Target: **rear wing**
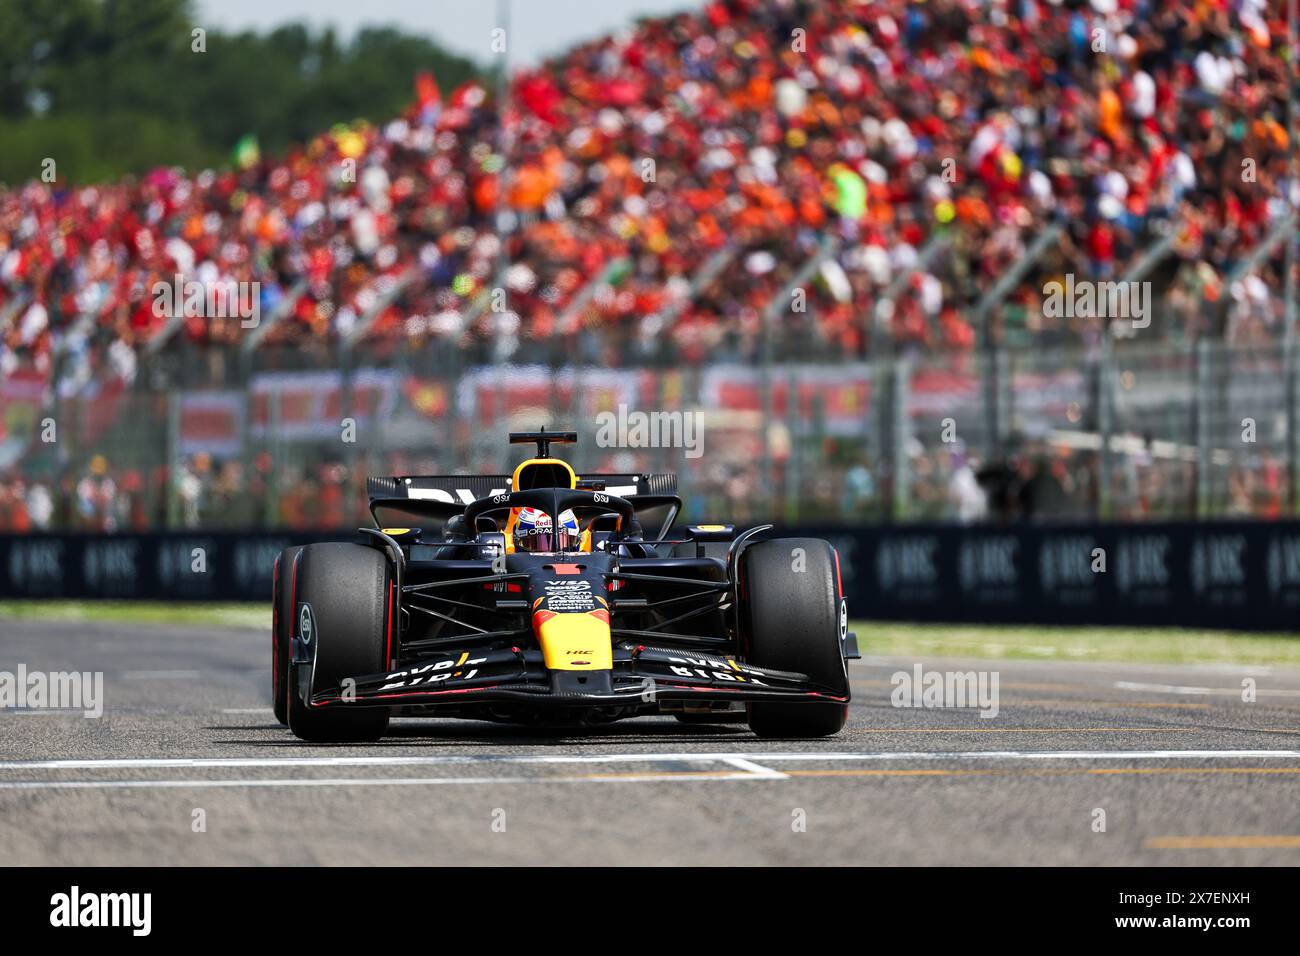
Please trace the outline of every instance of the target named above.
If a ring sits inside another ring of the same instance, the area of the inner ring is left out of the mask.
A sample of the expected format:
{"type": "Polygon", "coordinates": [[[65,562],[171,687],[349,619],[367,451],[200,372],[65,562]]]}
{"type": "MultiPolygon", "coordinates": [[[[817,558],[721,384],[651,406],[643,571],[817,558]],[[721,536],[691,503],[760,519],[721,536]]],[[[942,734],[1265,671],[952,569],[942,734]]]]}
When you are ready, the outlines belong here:
{"type": "MultiPolygon", "coordinates": [[[[370,500],[399,498],[438,501],[453,504],[464,505],[478,499],[510,490],[511,475],[450,475],[446,476],[416,476],[368,477],[367,491],[370,500]]],[[[577,488],[604,492],[621,497],[632,498],[641,495],[677,495],[677,475],[670,473],[637,474],[597,474],[579,476],[577,488]]]]}

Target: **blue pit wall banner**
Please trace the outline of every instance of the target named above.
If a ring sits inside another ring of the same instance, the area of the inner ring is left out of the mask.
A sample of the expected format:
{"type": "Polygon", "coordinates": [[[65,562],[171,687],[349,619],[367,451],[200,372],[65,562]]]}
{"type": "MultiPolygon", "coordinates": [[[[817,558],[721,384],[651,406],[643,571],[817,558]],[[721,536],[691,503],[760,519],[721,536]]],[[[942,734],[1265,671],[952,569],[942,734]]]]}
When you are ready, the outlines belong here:
{"type": "MultiPolygon", "coordinates": [[[[1300,521],[988,526],[912,525],[855,528],[802,526],[778,530],[781,535],[825,537],[838,549],[852,619],[973,623],[1163,625],[1290,632],[1300,618],[1300,521]]],[[[351,531],[305,534],[295,532],[122,534],[118,535],[42,534],[0,537],[0,598],[183,601],[269,601],[273,559],[286,545],[353,538],[351,531]]]]}

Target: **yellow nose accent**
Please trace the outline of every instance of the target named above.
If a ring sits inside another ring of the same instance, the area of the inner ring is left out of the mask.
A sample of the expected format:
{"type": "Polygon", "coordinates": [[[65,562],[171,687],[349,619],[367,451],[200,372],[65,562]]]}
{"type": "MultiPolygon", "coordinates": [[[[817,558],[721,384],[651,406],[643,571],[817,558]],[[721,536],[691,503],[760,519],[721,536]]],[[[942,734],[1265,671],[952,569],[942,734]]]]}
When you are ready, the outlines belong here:
{"type": "Polygon", "coordinates": [[[546,668],[553,670],[608,670],[612,668],[612,642],[608,623],[589,613],[558,613],[542,621],[535,629],[543,652],[546,668]]]}

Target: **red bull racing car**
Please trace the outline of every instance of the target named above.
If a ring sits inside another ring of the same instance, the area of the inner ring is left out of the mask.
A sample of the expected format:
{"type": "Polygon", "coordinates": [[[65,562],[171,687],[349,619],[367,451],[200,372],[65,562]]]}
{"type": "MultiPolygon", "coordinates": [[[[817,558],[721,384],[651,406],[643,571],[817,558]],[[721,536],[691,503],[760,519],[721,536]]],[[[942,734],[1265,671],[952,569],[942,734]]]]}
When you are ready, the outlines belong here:
{"type": "Polygon", "coordinates": [[[730,524],[697,525],[674,537],[674,525],[682,504],[673,474],[577,475],[568,463],[550,455],[550,444],[576,442],[576,433],[543,431],[511,434],[511,443],[536,443],[537,452],[507,476],[371,477],[367,484],[375,527],[359,529],[358,540],[287,548],[277,560],[273,577],[273,702],[276,715],[300,739],[317,742],[376,740],[384,735],[391,716],[444,716],[521,723],[599,724],[628,717],[670,713],[687,722],[745,720],[760,737],[822,737],[844,727],[850,693],[845,659],[856,657],[834,549],[820,538],[774,538],[767,524],[738,534],[730,524]]]}

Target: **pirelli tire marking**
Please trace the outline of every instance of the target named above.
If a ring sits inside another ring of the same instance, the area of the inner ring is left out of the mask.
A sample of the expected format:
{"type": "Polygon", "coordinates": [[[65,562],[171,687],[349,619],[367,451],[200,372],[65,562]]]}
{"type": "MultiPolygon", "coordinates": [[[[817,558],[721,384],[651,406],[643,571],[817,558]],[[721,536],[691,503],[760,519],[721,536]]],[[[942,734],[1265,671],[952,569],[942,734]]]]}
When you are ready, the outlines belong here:
{"type": "Polygon", "coordinates": [[[314,618],[310,604],[304,602],[300,606],[298,621],[298,631],[299,637],[303,644],[310,645],[314,635],[314,618]]]}

